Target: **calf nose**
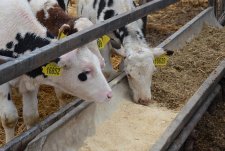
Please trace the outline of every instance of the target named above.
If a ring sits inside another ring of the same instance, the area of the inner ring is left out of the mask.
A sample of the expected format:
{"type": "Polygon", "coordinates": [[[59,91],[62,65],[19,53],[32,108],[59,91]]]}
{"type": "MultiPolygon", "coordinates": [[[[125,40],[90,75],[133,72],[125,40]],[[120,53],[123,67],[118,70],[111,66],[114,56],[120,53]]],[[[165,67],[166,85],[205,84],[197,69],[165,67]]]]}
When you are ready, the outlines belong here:
{"type": "Polygon", "coordinates": [[[139,99],[138,102],[139,104],[147,106],[148,104],[149,106],[150,100],[148,99],[139,99]]]}
{"type": "Polygon", "coordinates": [[[112,91],[111,91],[107,94],[107,98],[110,99],[112,98],[112,91]]]}

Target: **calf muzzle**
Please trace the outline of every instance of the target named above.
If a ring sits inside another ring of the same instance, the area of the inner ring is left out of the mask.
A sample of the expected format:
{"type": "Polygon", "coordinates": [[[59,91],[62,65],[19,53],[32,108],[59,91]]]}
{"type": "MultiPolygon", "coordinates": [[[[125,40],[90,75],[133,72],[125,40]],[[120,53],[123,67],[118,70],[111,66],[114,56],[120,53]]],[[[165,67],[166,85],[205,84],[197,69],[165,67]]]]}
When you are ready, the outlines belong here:
{"type": "Polygon", "coordinates": [[[147,106],[148,104],[149,106],[150,100],[151,99],[139,99],[138,102],[139,104],[147,106]]]}

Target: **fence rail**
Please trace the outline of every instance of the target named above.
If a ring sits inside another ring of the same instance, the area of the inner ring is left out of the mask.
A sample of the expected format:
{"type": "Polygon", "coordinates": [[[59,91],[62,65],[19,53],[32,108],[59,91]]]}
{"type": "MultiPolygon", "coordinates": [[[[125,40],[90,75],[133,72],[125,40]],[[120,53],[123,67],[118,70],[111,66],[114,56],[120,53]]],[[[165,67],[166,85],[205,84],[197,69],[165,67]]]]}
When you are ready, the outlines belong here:
{"type": "Polygon", "coordinates": [[[95,39],[101,36],[119,28],[149,14],[149,13],[163,8],[169,5],[178,1],[179,0],[154,0],[136,8],[129,12],[124,13],[107,20],[102,23],[95,25],[82,31],[76,33],[56,42],[36,50],[27,55],[22,56],[12,61],[7,62],[1,65],[0,66],[0,84],[2,84],[13,79],[34,69],[41,66],[46,63],[51,61],[60,56],[95,39]]]}

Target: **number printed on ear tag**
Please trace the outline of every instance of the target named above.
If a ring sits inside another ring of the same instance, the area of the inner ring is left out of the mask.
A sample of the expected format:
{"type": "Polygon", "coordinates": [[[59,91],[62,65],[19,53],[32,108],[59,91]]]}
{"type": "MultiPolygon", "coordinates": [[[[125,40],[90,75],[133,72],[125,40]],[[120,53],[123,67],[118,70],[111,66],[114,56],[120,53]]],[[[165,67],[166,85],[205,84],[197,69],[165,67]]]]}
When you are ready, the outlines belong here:
{"type": "Polygon", "coordinates": [[[57,65],[57,64],[52,62],[52,63],[47,64],[47,65],[42,67],[42,72],[45,74],[43,75],[50,76],[61,76],[62,68],[57,65]]]}
{"type": "Polygon", "coordinates": [[[97,40],[97,44],[99,49],[101,49],[105,48],[105,47],[108,43],[110,41],[110,37],[106,36],[108,35],[103,35],[102,37],[97,40]]]}
{"type": "Polygon", "coordinates": [[[169,58],[167,55],[162,55],[160,56],[155,58],[154,60],[154,64],[157,66],[166,66],[168,62],[169,58]]]}

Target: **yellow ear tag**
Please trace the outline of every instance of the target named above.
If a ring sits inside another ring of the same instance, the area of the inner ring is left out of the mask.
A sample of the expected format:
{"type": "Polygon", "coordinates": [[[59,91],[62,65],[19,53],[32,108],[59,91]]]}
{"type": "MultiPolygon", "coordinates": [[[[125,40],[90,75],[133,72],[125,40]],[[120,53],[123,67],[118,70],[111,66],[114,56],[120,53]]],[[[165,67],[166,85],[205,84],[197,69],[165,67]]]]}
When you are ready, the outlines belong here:
{"type": "Polygon", "coordinates": [[[42,72],[47,76],[61,76],[62,68],[57,65],[57,64],[52,62],[52,63],[47,64],[47,65],[42,67],[42,72]]]}
{"type": "Polygon", "coordinates": [[[154,60],[154,64],[157,66],[166,66],[168,62],[169,58],[167,55],[162,55],[160,56],[155,58],[154,60]]]}
{"type": "Polygon", "coordinates": [[[60,40],[58,39],[62,39],[66,37],[67,35],[62,32],[61,31],[58,35],[57,39],[60,40]]]}
{"type": "Polygon", "coordinates": [[[110,41],[110,37],[106,36],[108,35],[103,35],[102,37],[97,40],[97,44],[99,49],[101,49],[105,48],[105,47],[108,43],[110,41]]]}

